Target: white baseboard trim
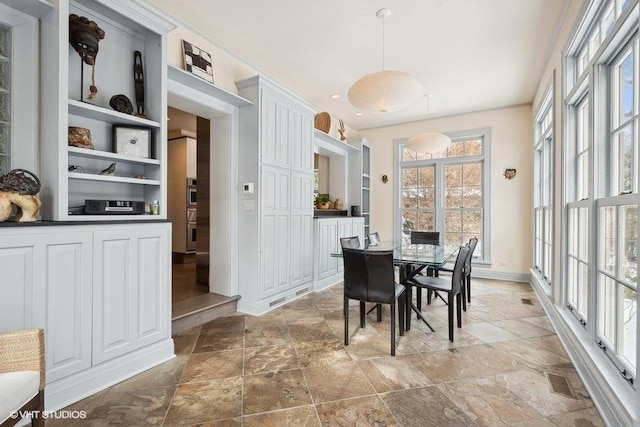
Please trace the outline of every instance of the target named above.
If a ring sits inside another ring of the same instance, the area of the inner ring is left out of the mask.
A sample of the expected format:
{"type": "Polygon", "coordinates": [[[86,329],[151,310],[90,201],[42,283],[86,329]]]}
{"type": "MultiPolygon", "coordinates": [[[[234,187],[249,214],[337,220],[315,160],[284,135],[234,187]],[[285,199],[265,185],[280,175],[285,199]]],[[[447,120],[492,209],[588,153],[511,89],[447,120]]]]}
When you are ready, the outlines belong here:
{"type": "Polygon", "coordinates": [[[573,325],[574,321],[573,317],[562,307],[555,305],[545,290],[545,286],[541,284],[532,276],[531,286],[535,292],[567,353],[607,426],[621,426],[636,427],[640,426],[640,406],[638,402],[637,392],[624,380],[607,357],[588,335],[587,331],[577,324],[573,325]]]}
{"type": "Polygon", "coordinates": [[[239,298],[237,305],[237,311],[241,313],[257,316],[264,314],[276,308],[293,301],[313,291],[313,283],[311,282],[301,285],[300,285],[295,288],[262,300],[250,300],[246,297],[239,298]]]}
{"type": "Polygon", "coordinates": [[[473,277],[501,280],[510,281],[530,283],[531,279],[531,275],[527,273],[504,272],[500,271],[491,270],[480,268],[474,268],[471,275],[473,280],[473,277]]]}
{"type": "Polygon", "coordinates": [[[87,369],[47,384],[45,388],[45,402],[47,411],[56,411],[142,372],[169,360],[175,357],[173,338],[168,338],[124,355],[99,364],[87,369]]]}

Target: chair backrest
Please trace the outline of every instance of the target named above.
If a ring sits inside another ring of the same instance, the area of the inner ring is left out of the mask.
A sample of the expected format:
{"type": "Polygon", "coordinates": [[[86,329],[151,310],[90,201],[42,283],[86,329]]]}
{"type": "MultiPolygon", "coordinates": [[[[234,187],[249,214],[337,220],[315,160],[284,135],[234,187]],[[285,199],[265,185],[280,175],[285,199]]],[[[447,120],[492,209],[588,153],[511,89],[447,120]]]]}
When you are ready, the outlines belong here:
{"type": "Polygon", "coordinates": [[[471,271],[472,258],[473,254],[478,242],[478,238],[476,237],[472,237],[469,241],[468,245],[470,250],[469,251],[466,261],[465,260],[464,275],[466,276],[470,275],[471,271]]]}
{"type": "Polygon", "coordinates": [[[411,236],[410,238],[411,244],[425,244],[440,245],[440,232],[422,231],[411,231],[411,236]]]}
{"type": "Polygon", "coordinates": [[[452,294],[456,294],[460,292],[464,275],[465,264],[470,251],[469,245],[467,244],[460,247],[453,270],[452,277],[452,294]]]}
{"type": "Polygon", "coordinates": [[[375,246],[379,244],[380,242],[379,234],[376,232],[372,233],[371,232],[368,236],[369,244],[371,246],[375,246]]]}
{"type": "Polygon", "coordinates": [[[344,248],[354,248],[356,249],[360,247],[360,243],[359,238],[358,236],[353,236],[351,237],[346,237],[340,238],[341,247],[344,248]]]}
{"type": "Polygon", "coordinates": [[[344,292],[347,297],[363,301],[387,303],[392,302],[395,298],[395,284],[393,258],[393,251],[378,251],[372,252],[359,249],[343,248],[344,268],[344,292]]]}

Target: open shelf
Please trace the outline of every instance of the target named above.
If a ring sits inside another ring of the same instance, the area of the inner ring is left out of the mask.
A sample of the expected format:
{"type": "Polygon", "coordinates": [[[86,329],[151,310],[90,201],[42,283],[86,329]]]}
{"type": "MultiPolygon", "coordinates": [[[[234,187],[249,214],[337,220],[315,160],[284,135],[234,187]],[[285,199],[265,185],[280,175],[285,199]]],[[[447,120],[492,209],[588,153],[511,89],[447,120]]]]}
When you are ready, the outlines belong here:
{"type": "Polygon", "coordinates": [[[155,159],[135,157],[131,156],[108,152],[98,150],[94,150],[70,146],[68,148],[69,155],[80,157],[97,159],[108,160],[112,160],[134,164],[160,165],[160,161],[155,159]]]}
{"type": "Polygon", "coordinates": [[[68,104],[69,114],[75,115],[108,123],[117,124],[126,124],[156,128],[160,128],[160,123],[154,121],[139,117],[122,113],[99,106],[85,102],[69,99],[68,104]]]}
{"type": "Polygon", "coordinates": [[[109,175],[103,175],[82,173],[72,172],[68,172],[68,178],[71,179],[84,180],[109,182],[129,184],[135,184],[156,186],[160,186],[160,181],[156,180],[135,178],[117,176],[109,175]]]}

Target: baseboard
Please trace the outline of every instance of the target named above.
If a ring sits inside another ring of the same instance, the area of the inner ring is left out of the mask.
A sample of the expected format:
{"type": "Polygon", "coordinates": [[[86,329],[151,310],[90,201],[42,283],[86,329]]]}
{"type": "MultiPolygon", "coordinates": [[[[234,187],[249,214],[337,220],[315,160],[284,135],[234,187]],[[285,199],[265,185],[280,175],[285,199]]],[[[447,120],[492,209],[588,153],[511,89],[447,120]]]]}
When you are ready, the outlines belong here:
{"type": "Polygon", "coordinates": [[[172,335],[173,335],[203,324],[221,317],[224,317],[233,313],[237,310],[237,300],[232,300],[223,304],[203,309],[193,313],[190,313],[179,318],[172,320],[172,335]]]}
{"type": "Polygon", "coordinates": [[[531,283],[531,275],[527,273],[523,273],[507,272],[491,270],[480,268],[472,268],[472,280],[474,277],[500,280],[531,283]]]}
{"type": "Polygon", "coordinates": [[[537,281],[535,276],[532,276],[531,286],[535,292],[566,351],[607,426],[640,426],[640,409],[635,391],[626,382],[608,359],[588,335],[587,331],[576,324],[573,328],[573,317],[564,311],[565,309],[554,304],[551,298],[545,291],[545,286],[537,281]]]}
{"type": "Polygon", "coordinates": [[[246,314],[257,316],[259,316],[285,304],[289,303],[309,293],[313,290],[313,283],[310,282],[304,285],[301,285],[295,288],[261,300],[251,300],[246,297],[242,297],[238,302],[237,307],[237,311],[246,314]]]}
{"type": "Polygon", "coordinates": [[[45,391],[45,410],[50,411],[56,411],[142,372],[169,360],[175,357],[173,339],[169,338],[108,361],[50,383],[46,384],[45,391]]]}

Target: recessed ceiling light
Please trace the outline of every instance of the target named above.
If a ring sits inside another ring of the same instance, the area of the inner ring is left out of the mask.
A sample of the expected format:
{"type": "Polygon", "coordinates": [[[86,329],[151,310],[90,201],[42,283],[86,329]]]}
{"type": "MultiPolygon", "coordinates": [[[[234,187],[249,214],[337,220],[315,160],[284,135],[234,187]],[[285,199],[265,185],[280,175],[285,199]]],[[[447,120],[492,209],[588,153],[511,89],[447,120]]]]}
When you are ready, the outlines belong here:
{"type": "Polygon", "coordinates": [[[362,116],[363,113],[361,112],[356,112],[355,115],[358,116],[362,116]]]}
{"type": "Polygon", "coordinates": [[[339,99],[340,97],[340,95],[338,94],[333,94],[332,93],[331,98],[335,99],[339,99]]]}

